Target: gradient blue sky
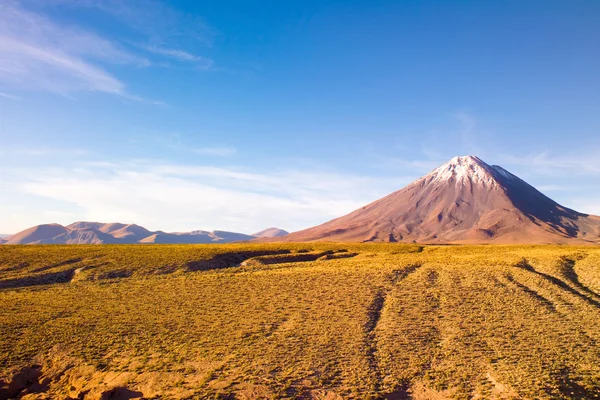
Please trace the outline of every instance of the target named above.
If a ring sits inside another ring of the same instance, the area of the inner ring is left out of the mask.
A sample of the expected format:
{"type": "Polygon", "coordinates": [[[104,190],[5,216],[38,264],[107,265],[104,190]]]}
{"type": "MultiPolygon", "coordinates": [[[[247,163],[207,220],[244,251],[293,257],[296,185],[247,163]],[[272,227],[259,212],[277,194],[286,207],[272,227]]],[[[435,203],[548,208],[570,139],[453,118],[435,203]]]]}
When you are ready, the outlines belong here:
{"type": "Polygon", "coordinates": [[[0,11],[0,233],[13,233],[39,223],[87,220],[132,222],[162,230],[221,229],[250,233],[272,225],[293,231],[331,219],[398,189],[456,155],[476,155],[491,164],[500,164],[568,207],[600,215],[600,3],[596,1],[241,1],[1,0],[0,11]]]}

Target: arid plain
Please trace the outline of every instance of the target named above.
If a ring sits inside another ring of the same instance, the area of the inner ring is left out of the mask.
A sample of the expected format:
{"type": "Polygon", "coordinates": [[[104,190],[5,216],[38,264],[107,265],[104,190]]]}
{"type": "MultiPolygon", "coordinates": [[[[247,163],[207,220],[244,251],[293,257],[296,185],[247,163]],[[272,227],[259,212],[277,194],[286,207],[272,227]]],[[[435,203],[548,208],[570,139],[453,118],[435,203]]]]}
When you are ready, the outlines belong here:
{"type": "Polygon", "coordinates": [[[421,399],[587,399],[600,398],[600,248],[587,246],[432,246],[389,243],[349,244],[308,244],[0,246],[0,399],[186,399],[190,398],[421,399]]]}

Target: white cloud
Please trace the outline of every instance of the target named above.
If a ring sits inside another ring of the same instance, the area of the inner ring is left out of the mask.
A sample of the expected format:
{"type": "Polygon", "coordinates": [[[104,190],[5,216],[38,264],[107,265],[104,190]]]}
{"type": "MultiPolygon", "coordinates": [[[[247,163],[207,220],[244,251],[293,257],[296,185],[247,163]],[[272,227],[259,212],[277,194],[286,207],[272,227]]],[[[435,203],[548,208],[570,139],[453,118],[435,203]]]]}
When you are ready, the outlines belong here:
{"type": "Polygon", "coordinates": [[[47,51],[35,46],[8,38],[0,38],[0,53],[3,57],[3,61],[0,61],[0,71],[4,80],[33,89],[41,88],[62,93],[80,90],[100,91],[115,94],[124,94],[124,84],[114,77],[103,70],[74,57],[51,50],[47,51]]]}
{"type": "Polygon", "coordinates": [[[15,2],[9,0],[0,4],[0,80],[18,88],[39,89],[62,93],[67,93],[79,90],[98,91],[120,95],[126,94],[125,84],[102,67],[99,62],[143,64],[145,61],[123,50],[113,43],[90,32],[74,27],[59,25],[41,15],[23,9],[15,2]]]}
{"type": "Polygon", "coordinates": [[[568,199],[568,207],[576,210],[579,212],[600,216],[600,200],[592,198],[573,197],[568,199]]]}
{"type": "MultiPolygon", "coordinates": [[[[109,1],[87,1],[75,2],[69,1],[5,0],[0,3],[0,83],[15,90],[43,90],[67,95],[79,91],[90,91],[108,93],[130,100],[161,104],[160,102],[148,101],[128,92],[125,83],[109,70],[110,66],[127,64],[137,68],[165,64],[160,59],[156,62],[147,58],[151,56],[169,57],[180,62],[192,63],[200,70],[212,69],[213,61],[185,50],[179,46],[186,43],[188,38],[195,36],[180,26],[180,21],[188,30],[203,25],[193,21],[194,17],[181,15],[160,2],[146,0],[133,2],[109,1]],[[180,32],[175,36],[178,46],[144,46],[145,57],[139,48],[135,48],[128,39],[122,42],[114,37],[99,34],[86,27],[72,25],[62,20],[58,21],[42,14],[49,7],[90,7],[113,16],[121,24],[126,23],[128,28],[139,29],[148,43],[166,43],[173,32],[180,32]],[[34,6],[25,9],[25,5],[34,6]]],[[[1,97],[15,99],[14,95],[1,95],[1,97]]],[[[200,37],[192,40],[198,42],[200,37]]]]}
{"type": "MultiPolygon", "coordinates": [[[[306,171],[250,172],[237,169],[130,161],[122,163],[83,164],[68,168],[39,169],[35,170],[19,169],[12,170],[14,189],[9,191],[31,198],[37,198],[37,210],[48,210],[43,205],[50,201],[57,223],[68,223],[75,219],[134,222],[144,225],[151,229],[178,231],[197,229],[220,229],[251,233],[269,226],[278,226],[290,230],[298,230],[338,217],[405,185],[406,181],[379,179],[318,171],[306,171]]],[[[34,215],[23,213],[18,227],[23,228],[47,221],[48,215],[34,215]]]]}
{"type": "MultiPolygon", "coordinates": [[[[0,191],[4,196],[0,208],[0,232],[14,232],[40,223],[57,222],[65,224],[78,220],[118,221],[141,224],[149,228],[171,231],[184,231],[196,229],[221,229],[250,233],[268,226],[277,226],[290,230],[297,230],[318,224],[345,214],[408,184],[414,177],[365,176],[353,174],[330,172],[313,167],[307,169],[282,167],[259,171],[246,168],[183,164],[147,159],[124,161],[97,161],[89,159],[89,154],[82,154],[86,158],[68,157],[70,163],[61,165],[53,162],[54,167],[31,166],[26,162],[16,164],[8,162],[2,167],[7,179],[0,181],[0,191]]],[[[551,180],[546,186],[540,185],[540,190],[554,191],[559,202],[578,211],[600,214],[599,202],[594,202],[588,176],[582,182],[551,180]],[[590,197],[574,189],[574,184],[590,190],[590,197]]],[[[58,149],[28,149],[20,154],[32,157],[57,155],[58,149]]],[[[421,163],[405,161],[406,170],[417,171],[430,166],[421,163]]]]}
{"type": "Polygon", "coordinates": [[[0,155],[6,157],[10,156],[23,157],[39,157],[46,156],[50,157],[59,156],[67,157],[82,156],[88,154],[88,150],[80,148],[57,147],[39,146],[38,147],[32,146],[3,146],[0,150],[0,155]]]}
{"type": "Polygon", "coordinates": [[[20,96],[12,95],[7,93],[1,92],[0,93],[0,97],[12,100],[20,100],[21,98],[20,96]]]}
{"type": "Polygon", "coordinates": [[[144,140],[152,140],[161,145],[177,151],[192,153],[199,155],[223,157],[232,156],[236,154],[237,150],[235,147],[227,146],[195,147],[189,143],[182,134],[176,132],[165,135],[150,135],[145,137],[144,140]]]}
{"type": "Polygon", "coordinates": [[[92,9],[109,15],[148,37],[152,43],[186,42],[192,44],[200,43],[206,46],[210,46],[216,33],[215,29],[211,27],[201,18],[193,14],[182,12],[170,6],[165,1],[155,0],[57,0],[25,0],[32,3],[44,5],[48,4],[92,9]]]}
{"type": "Polygon", "coordinates": [[[556,155],[546,151],[534,153],[521,156],[504,155],[497,157],[503,164],[527,167],[531,171],[538,174],[552,176],[577,175],[581,176],[586,175],[600,175],[600,151],[583,151],[576,154],[571,153],[556,155]]]}
{"type": "Polygon", "coordinates": [[[190,62],[194,63],[203,69],[210,69],[214,63],[211,59],[193,54],[189,52],[179,49],[169,48],[152,45],[150,46],[143,46],[143,49],[151,53],[175,59],[181,61],[190,62]]]}
{"type": "Polygon", "coordinates": [[[565,191],[570,190],[567,188],[562,186],[549,184],[550,185],[543,185],[537,186],[537,189],[542,192],[550,192],[565,191]]]}

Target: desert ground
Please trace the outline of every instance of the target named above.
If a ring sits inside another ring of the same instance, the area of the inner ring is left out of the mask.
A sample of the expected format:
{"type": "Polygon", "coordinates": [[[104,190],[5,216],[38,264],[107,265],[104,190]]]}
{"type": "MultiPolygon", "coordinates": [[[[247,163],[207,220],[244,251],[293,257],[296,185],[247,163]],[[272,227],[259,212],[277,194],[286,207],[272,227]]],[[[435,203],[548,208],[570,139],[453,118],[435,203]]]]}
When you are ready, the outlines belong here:
{"type": "Polygon", "coordinates": [[[281,244],[163,245],[0,246],[0,399],[186,399],[190,398],[237,399],[592,399],[600,397],[600,248],[567,246],[433,246],[386,243],[357,244],[289,243],[281,244]]]}

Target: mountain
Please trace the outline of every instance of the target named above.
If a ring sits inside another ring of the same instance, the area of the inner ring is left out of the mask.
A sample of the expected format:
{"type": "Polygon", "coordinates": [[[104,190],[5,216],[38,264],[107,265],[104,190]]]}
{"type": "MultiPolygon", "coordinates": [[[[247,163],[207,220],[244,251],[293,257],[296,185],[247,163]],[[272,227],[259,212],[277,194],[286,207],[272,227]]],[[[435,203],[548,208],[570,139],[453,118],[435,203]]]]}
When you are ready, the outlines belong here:
{"type": "MultiPolygon", "coordinates": [[[[117,239],[121,239],[128,242],[136,242],[145,238],[151,235],[153,233],[145,228],[135,224],[130,224],[117,229],[107,231],[110,235],[117,239]]],[[[115,223],[111,225],[116,225],[115,223]]]]}
{"type": "Polygon", "coordinates": [[[197,231],[178,233],[167,233],[160,231],[152,232],[141,226],[132,224],[91,222],[79,221],[65,227],[55,224],[39,225],[5,238],[0,239],[0,244],[105,244],[156,243],[187,244],[216,243],[228,243],[236,241],[245,241],[256,239],[256,236],[224,231],[197,231]]]}
{"type": "Polygon", "coordinates": [[[404,188],[346,215],[312,228],[290,234],[280,239],[287,242],[322,241],[449,243],[570,243],[575,244],[600,243],[600,217],[587,215],[564,207],[544,195],[521,179],[499,166],[490,166],[477,157],[468,156],[455,158],[404,188]]]}
{"type": "Polygon", "coordinates": [[[38,244],[46,240],[50,240],[55,237],[69,232],[68,229],[58,224],[44,224],[42,225],[38,225],[25,230],[9,237],[5,238],[5,244],[21,244],[25,243],[38,244]]]}
{"type": "Polygon", "coordinates": [[[101,224],[102,226],[98,228],[101,232],[107,233],[111,233],[126,227],[127,225],[128,224],[118,223],[104,223],[106,224],[101,224]]]}
{"type": "Polygon", "coordinates": [[[84,228],[80,229],[73,229],[52,238],[39,241],[39,244],[102,244],[119,243],[118,239],[108,234],[93,228],[84,228]]]}
{"type": "Polygon", "coordinates": [[[215,230],[212,233],[218,241],[226,242],[241,241],[245,241],[255,239],[254,235],[249,235],[232,232],[215,230]]]}
{"type": "Polygon", "coordinates": [[[252,234],[252,236],[260,238],[267,238],[280,237],[285,236],[289,234],[290,233],[284,230],[275,227],[271,227],[256,233],[252,234]]]}
{"type": "MultiPolygon", "coordinates": [[[[86,229],[90,228],[99,230],[104,227],[108,225],[112,225],[113,224],[108,224],[97,222],[80,221],[73,223],[64,227],[70,230],[82,229],[86,229]]],[[[120,225],[124,226],[126,225],[122,224],[120,225]]]]}
{"type": "Polygon", "coordinates": [[[237,241],[245,241],[255,239],[257,238],[255,236],[229,232],[221,231],[215,231],[211,232],[205,231],[194,231],[187,233],[171,233],[157,232],[140,241],[140,243],[177,243],[181,244],[190,243],[227,243],[237,241]]]}

